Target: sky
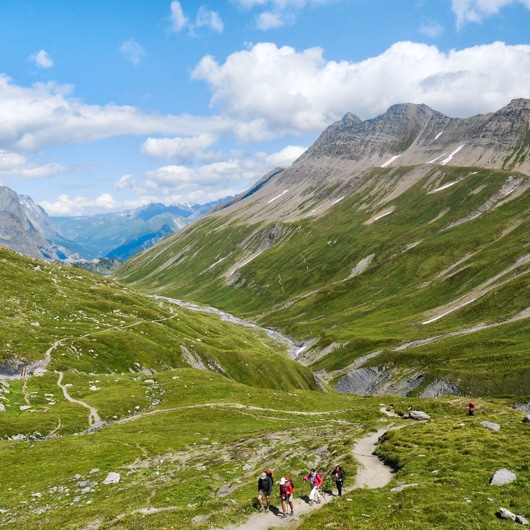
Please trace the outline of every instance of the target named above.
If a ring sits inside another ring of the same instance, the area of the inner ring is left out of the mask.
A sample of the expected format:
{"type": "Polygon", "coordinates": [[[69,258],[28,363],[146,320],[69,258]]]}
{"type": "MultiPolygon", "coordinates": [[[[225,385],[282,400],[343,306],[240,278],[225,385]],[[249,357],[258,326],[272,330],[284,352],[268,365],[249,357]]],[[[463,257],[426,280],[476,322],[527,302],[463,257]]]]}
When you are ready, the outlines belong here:
{"type": "Polygon", "coordinates": [[[203,204],[240,193],[276,167],[287,167],[316,140],[326,127],[351,112],[363,120],[373,119],[398,102],[424,104],[453,118],[495,112],[515,98],[530,98],[530,0],[209,0],[2,0],[0,4],[0,184],[31,198],[51,216],[91,215],[134,209],[153,202],[203,204]]]}

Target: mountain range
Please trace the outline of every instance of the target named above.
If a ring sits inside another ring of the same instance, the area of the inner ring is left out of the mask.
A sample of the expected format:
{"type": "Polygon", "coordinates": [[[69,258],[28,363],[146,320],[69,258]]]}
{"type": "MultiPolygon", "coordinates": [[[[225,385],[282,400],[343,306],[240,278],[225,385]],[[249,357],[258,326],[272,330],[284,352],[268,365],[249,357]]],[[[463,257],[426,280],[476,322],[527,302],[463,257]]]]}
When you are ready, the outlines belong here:
{"type": "Polygon", "coordinates": [[[21,196],[5,186],[0,186],[0,244],[26,255],[40,259],[80,261],[80,265],[89,260],[104,258],[118,263],[152,246],[162,238],[179,230],[217,205],[219,201],[201,205],[195,204],[186,204],[167,206],[160,203],[153,203],[143,207],[128,211],[88,216],[62,217],[51,217],[28,196],[21,196]]]}
{"type": "Polygon", "coordinates": [[[249,191],[159,243],[154,249],[132,257],[116,274],[118,279],[145,291],[210,305],[279,330],[306,346],[296,358],[341,392],[434,396],[450,393],[503,395],[507,393],[530,394],[528,351],[530,244],[529,235],[530,101],[518,98],[494,113],[459,119],[450,118],[423,105],[398,104],[374,119],[363,121],[351,114],[328,127],[317,140],[291,167],[270,172],[249,191]]]}

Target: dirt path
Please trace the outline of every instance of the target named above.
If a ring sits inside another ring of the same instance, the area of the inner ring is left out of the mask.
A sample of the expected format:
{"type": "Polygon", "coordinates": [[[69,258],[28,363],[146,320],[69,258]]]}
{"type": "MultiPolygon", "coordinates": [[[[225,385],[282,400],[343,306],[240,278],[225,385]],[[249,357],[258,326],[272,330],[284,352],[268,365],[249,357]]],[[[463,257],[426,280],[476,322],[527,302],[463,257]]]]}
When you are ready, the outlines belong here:
{"type": "MultiPolygon", "coordinates": [[[[352,451],[353,456],[361,463],[356,476],[355,486],[343,489],[343,495],[356,488],[368,488],[372,489],[384,487],[392,480],[392,470],[381,461],[374,454],[379,438],[394,427],[388,426],[368,436],[359,440],[355,445],[352,451]]],[[[309,492],[306,484],[303,489],[299,486],[299,492],[303,494],[302,497],[295,497],[294,504],[294,517],[289,516],[285,519],[281,519],[281,511],[278,505],[273,508],[270,513],[257,513],[253,515],[244,523],[238,526],[226,527],[222,530],[268,530],[272,528],[287,528],[292,530],[298,527],[300,523],[299,516],[317,510],[327,503],[333,501],[335,495],[323,494],[324,498],[321,504],[309,505],[307,497],[309,492]]]]}
{"type": "Polygon", "coordinates": [[[373,489],[383,487],[389,483],[392,479],[393,474],[391,468],[383,464],[376,455],[373,454],[377,445],[379,438],[390,429],[387,427],[379,430],[368,437],[360,439],[355,445],[352,452],[353,455],[360,464],[358,469],[354,488],[364,488],[373,489]]]}
{"type": "Polygon", "coordinates": [[[72,398],[69,394],[66,386],[62,384],[63,372],[57,372],[59,376],[57,384],[62,390],[65,399],[72,403],[76,403],[84,407],[89,409],[89,414],[88,421],[90,427],[97,427],[103,424],[96,409],[93,407],[82,401],[72,398]]]}

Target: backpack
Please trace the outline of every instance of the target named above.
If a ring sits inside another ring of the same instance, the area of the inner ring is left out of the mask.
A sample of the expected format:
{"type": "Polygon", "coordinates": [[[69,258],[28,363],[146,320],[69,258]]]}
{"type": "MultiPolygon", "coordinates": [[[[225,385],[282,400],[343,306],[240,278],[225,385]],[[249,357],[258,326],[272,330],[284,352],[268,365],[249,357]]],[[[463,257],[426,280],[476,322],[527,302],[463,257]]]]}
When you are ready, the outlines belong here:
{"type": "Polygon", "coordinates": [[[293,490],[294,492],[295,486],[291,478],[289,477],[285,477],[286,481],[290,483],[293,490]]]}

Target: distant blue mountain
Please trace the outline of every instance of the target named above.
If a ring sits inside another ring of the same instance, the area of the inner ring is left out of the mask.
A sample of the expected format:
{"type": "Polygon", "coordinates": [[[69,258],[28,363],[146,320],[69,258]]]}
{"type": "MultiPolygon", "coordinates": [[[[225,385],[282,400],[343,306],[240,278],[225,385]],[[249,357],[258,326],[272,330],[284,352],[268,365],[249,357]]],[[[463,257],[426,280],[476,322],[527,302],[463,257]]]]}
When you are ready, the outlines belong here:
{"type": "Polygon", "coordinates": [[[59,233],[67,240],[73,242],[77,255],[84,259],[107,258],[125,260],[137,253],[149,248],[164,237],[179,230],[208,212],[214,207],[232,198],[229,198],[201,205],[195,204],[183,204],[167,206],[161,203],[153,203],[137,209],[121,212],[102,214],[91,216],[61,217],[51,217],[53,223],[59,233]]]}

